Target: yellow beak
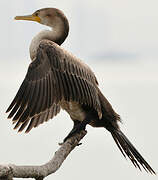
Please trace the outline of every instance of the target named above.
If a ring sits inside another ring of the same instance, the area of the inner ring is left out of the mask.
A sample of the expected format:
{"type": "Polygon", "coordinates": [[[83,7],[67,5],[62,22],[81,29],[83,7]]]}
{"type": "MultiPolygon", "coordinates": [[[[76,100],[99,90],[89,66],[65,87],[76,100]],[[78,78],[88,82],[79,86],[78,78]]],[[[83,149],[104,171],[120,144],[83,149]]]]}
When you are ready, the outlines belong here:
{"type": "Polygon", "coordinates": [[[26,16],[17,16],[16,15],[15,20],[22,20],[35,21],[40,23],[41,20],[40,17],[39,17],[35,15],[28,15],[26,16]]]}

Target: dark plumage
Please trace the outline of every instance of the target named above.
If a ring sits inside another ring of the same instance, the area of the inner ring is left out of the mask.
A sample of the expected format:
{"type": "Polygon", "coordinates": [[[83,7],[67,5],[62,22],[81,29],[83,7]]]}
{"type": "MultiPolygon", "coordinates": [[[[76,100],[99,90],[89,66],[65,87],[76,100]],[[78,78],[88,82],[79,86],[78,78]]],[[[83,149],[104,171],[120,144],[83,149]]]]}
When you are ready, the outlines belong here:
{"type": "Polygon", "coordinates": [[[15,129],[18,128],[18,131],[23,131],[26,127],[26,132],[28,132],[34,127],[36,127],[40,124],[51,119],[59,113],[61,108],[67,111],[74,122],[74,127],[65,140],[85,128],[87,124],[89,124],[94,127],[104,127],[110,132],[118,147],[124,156],[128,156],[134,166],[140,168],[141,166],[147,171],[155,175],[155,172],[121,131],[118,124],[120,117],[113,109],[109,102],[104,96],[99,89],[97,80],[94,74],[90,68],[80,60],[66,51],[60,46],[64,41],[68,34],[69,28],[68,20],[60,10],[53,8],[46,8],[37,11],[29,16],[17,16],[16,20],[27,20],[36,21],[42,24],[52,27],[54,31],[43,31],[36,36],[32,41],[30,48],[30,56],[32,60],[24,80],[11,104],[6,112],[10,112],[8,118],[12,118],[13,123],[15,123],[15,129]]]}
{"type": "Polygon", "coordinates": [[[11,111],[8,117],[11,118],[13,117],[13,122],[17,122],[15,127],[24,126],[18,130],[23,130],[27,125],[26,121],[32,123],[26,131],[27,132],[32,128],[38,126],[31,121],[37,121],[37,117],[42,116],[43,121],[38,122],[38,125],[42,123],[57,114],[60,110],[60,104],[62,100],[67,101],[78,102],[86,105],[93,108],[100,114],[101,112],[100,102],[99,101],[97,91],[97,82],[95,77],[91,70],[83,64],[81,64],[77,58],[73,58],[72,60],[68,61],[66,60],[72,58],[70,54],[66,53],[62,48],[53,42],[49,42],[48,40],[42,40],[38,49],[38,50],[36,59],[30,64],[28,71],[24,80],[18,92],[13,101],[7,110],[7,112],[11,111]],[[51,116],[48,116],[48,113],[51,108],[59,110],[54,112],[51,116]],[[25,126],[23,124],[25,121],[25,126]]]}

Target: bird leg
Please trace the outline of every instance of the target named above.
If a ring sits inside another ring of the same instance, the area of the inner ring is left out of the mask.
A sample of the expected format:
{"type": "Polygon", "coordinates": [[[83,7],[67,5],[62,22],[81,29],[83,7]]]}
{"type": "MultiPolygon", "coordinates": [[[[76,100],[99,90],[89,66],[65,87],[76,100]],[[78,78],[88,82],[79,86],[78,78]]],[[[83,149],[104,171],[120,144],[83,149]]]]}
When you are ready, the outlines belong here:
{"type": "Polygon", "coordinates": [[[82,122],[78,121],[74,121],[74,126],[72,130],[70,132],[66,137],[64,140],[64,142],[75,134],[81,132],[83,130],[85,130],[86,126],[86,125],[90,123],[92,119],[93,118],[91,113],[88,113],[86,117],[82,122]]]}

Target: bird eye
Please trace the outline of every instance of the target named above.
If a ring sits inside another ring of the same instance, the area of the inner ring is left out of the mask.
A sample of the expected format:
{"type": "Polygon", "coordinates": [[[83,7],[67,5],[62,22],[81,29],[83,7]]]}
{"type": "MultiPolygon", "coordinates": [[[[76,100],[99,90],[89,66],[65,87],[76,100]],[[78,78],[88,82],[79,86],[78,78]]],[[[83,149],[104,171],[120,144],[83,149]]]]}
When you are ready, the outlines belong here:
{"type": "Polygon", "coordinates": [[[38,12],[35,12],[34,15],[37,16],[38,16],[38,12]]]}

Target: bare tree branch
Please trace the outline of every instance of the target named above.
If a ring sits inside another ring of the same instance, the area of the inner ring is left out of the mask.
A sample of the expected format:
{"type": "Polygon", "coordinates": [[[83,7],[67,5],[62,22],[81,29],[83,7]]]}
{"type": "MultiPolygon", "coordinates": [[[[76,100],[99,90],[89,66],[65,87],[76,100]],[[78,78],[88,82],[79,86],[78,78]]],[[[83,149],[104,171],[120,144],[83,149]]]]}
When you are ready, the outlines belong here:
{"type": "Polygon", "coordinates": [[[70,138],[64,143],[61,146],[55,153],[53,157],[50,161],[43,165],[37,166],[17,166],[12,164],[4,165],[0,165],[0,180],[11,180],[14,178],[12,177],[21,178],[34,178],[38,180],[42,180],[43,179],[47,176],[51,174],[56,172],[60,167],[69,154],[79,143],[81,139],[85,136],[87,132],[85,131],[83,131],[79,133],[70,138]]]}

